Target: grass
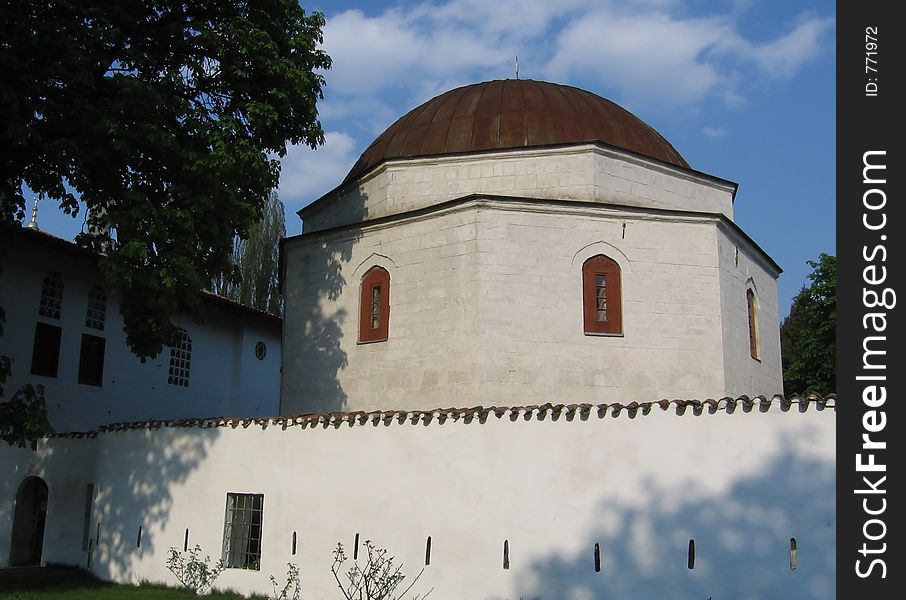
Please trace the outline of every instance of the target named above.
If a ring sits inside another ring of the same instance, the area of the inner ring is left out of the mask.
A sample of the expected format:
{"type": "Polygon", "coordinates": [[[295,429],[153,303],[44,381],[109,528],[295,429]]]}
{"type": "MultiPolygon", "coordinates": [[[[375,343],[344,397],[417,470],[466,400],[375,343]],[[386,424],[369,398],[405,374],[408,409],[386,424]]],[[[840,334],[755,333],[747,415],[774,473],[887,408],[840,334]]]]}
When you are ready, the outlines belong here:
{"type": "MultiPolygon", "coordinates": [[[[64,572],[55,571],[52,577],[43,572],[13,577],[6,577],[0,573],[0,600],[186,600],[198,597],[191,591],[166,587],[153,584],[142,584],[138,586],[118,585],[102,581],[83,571],[77,570],[69,570],[64,572]]],[[[229,592],[214,592],[202,598],[217,600],[247,600],[240,594],[229,592]]],[[[256,596],[251,600],[266,600],[265,596],[256,596]]]]}

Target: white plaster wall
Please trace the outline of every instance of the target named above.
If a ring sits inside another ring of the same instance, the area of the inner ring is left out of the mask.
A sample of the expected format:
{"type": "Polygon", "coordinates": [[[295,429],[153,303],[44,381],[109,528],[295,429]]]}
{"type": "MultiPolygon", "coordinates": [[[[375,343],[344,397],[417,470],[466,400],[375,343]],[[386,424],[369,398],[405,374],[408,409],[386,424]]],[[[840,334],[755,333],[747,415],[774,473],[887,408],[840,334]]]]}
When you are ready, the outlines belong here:
{"type": "Polygon", "coordinates": [[[423,208],[471,194],[484,194],[622,204],[651,208],[718,213],[732,219],[732,185],[699,174],[590,144],[569,147],[520,150],[474,155],[389,161],[360,180],[358,184],[337,192],[320,206],[306,213],[302,231],[309,232],[423,208]]]}
{"type": "Polygon", "coordinates": [[[481,284],[478,331],[481,373],[477,404],[493,402],[509,404],[654,401],[664,398],[705,398],[725,395],[721,340],[720,295],[713,220],[664,218],[625,211],[571,210],[559,207],[541,211],[528,206],[491,204],[492,210],[481,210],[479,269],[481,284]],[[587,336],[583,328],[581,270],[584,260],[601,253],[621,264],[624,335],[617,337],[587,336]]]}
{"type": "Polygon", "coordinates": [[[476,352],[477,238],[478,211],[446,211],[425,219],[413,219],[405,223],[310,238],[293,238],[286,245],[284,359],[281,414],[457,404],[474,400],[478,373],[476,352]],[[360,280],[367,270],[378,264],[391,274],[389,340],[366,344],[358,344],[360,280]]]}
{"type": "Polygon", "coordinates": [[[44,385],[50,422],[57,431],[85,431],[106,423],[151,419],[235,415],[272,415],[277,413],[279,400],[280,328],[209,305],[205,307],[203,325],[182,316],[175,316],[173,322],[187,330],[192,339],[190,387],[184,388],[168,384],[169,351],[166,347],[159,356],[142,363],[127,348],[117,298],[107,290],[106,323],[102,332],[85,327],[85,318],[90,288],[104,282],[92,260],[78,254],[69,254],[28,243],[20,236],[2,258],[4,270],[0,276],[0,304],[6,311],[5,335],[0,336],[0,355],[11,356],[13,373],[7,384],[9,394],[28,382],[44,385]],[[38,320],[63,327],[57,378],[38,376],[30,374],[35,325],[38,320]],[[106,338],[103,385],[99,387],[77,383],[81,338],[83,333],[106,338]],[[62,275],[64,291],[60,321],[39,317],[38,312],[43,276],[55,269],[62,275]],[[259,339],[266,342],[270,352],[263,362],[254,358],[254,346],[259,339]]]}
{"type": "MultiPolygon", "coordinates": [[[[390,550],[413,576],[423,565],[427,535],[432,537],[432,559],[415,590],[439,598],[561,598],[628,597],[792,599],[834,598],[834,472],[835,414],[832,408],[782,411],[776,401],[769,410],[702,412],[653,409],[648,415],[591,411],[585,417],[532,413],[468,419],[382,421],[333,425],[144,429],[100,435],[96,481],[102,486],[95,515],[101,531],[92,571],[122,581],[149,580],[176,583],[164,566],[168,547],[182,548],[187,527],[190,547],[199,544],[216,559],[222,547],[225,498],[228,492],[264,493],[263,551],[260,571],[227,570],[218,581],[218,587],[263,593],[270,590],[269,575],[282,576],[289,561],[300,565],[305,598],[335,598],[337,594],[330,570],[332,549],[341,540],[351,556],[355,533],[390,550]],[[798,569],[789,569],[789,538],[798,540],[798,569]],[[697,560],[693,571],[686,568],[688,539],[695,539],[697,560]],[[593,544],[603,548],[603,572],[593,572],[593,544]],[[511,569],[502,570],[503,540],[509,540],[511,569]],[[298,555],[291,555],[292,532],[298,533],[298,555]],[[143,547],[136,547],[138,526],[143,526],[143,547]]],[[[51,494],[51,511],[67,499],[51,494]]],[[[81,517],[74,512],[72,529],[81,531],[81,517]]],[[[63,525],[55,519],[48,535],[63,525]]],[[[53,491],[56,476],[47,475],[53,491]]]]}
{"type": "Polygon", "coordinates": [[[48,511],[46,517],[42,564],[51,563],[86,566],[87,553],[82,552],[85,500],[87,493],[87,485],[93,481],[96,451],[96,439],[58,439],[40,441],[37,451],[14,448],[0,442],[0,516],[0,566],[9,566],[12,529],[16,495],[20,486],[27,477],[34,476],[42,478],[48,486],[48,511]]]}
{"type": "Polygon", "coordinates": [[[666,216],[631,210],[493,201],[475,201],[423,217],[331,235],[293,238],[286,244],[286,306],[282,414],[381,409],[431,409],[436,407],[556,402],[647,401],[669,398],[704,398],[725,396],[721,292],[717,251],[717,218],[666,216]],[[624,336],[618,337],[585,336],[582,323],[581,268],[584,260],[602,252],[622,266],[624,336]],[[357,345],[360,277],[375,260],[383,260],[391,275],[389,341],[357,345]]]}
{"type": "Polygon", "coordinates": [[[718,249],[720,265],[720,291],[723,337],[724,370],[727,375],[726,394],[733,396],[756,393],[769,395],[783,392],[779,321],[779,306],[777,280],[772,267],[768,266],[747,240],[727,227],[719,227],[718,232],[718,249]],[[752,357],[750,352],[746,290],[751,288],[755,291],[757,306],[757,336],[760,353],[757,359],[752,357]]]}

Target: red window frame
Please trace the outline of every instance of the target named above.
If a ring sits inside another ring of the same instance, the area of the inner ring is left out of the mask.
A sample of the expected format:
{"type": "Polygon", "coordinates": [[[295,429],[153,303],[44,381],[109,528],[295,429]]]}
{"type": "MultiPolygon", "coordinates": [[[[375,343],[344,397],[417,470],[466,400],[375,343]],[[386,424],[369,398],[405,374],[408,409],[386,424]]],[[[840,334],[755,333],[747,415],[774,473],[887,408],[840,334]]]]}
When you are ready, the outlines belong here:
{"type": "Polygon", "coordinates": [[[368,270],[362,277],[360,291],[360,308],[359,343],[367,343],[384,341],[388,340],[390,309],[390,274],[380,266],[375,266],[368,270]],[[377,303],[375,303],[375,288],[379,290],[377,303]]]}
{"type": "Polygon", "coordinates": [[[604,255],[597,255],[586,260],[582,268],[584,333],[589,334],[622,334],[621,270],[617,262],[604,255]],[[606,290],[606,320],[598,320],[597,285],[598,276],[603,276],[606,290]]]}

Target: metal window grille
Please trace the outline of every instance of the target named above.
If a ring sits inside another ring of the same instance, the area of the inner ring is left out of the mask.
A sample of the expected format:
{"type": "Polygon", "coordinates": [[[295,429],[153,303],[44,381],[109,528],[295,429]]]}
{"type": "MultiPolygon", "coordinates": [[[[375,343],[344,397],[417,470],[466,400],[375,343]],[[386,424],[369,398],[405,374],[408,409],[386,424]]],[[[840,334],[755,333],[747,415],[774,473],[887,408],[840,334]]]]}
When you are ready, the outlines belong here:
{"type": "Polygon", "coordinates": [[[600,322],[607,321],[607,296],[605,275],[601,274],[597,274],[595,278],[596,317],[596,321],[600,322]]]}
{"type": "Polygon", "coordinates": [[[60,319],[63,295],[63,284],[62,279],[59,273],[55,271],[51,271],[44,277],[43,282],[38,315],[54,319],[60,319]]]}
{"type": "Polygon", "coordinates": [[[378,329],[380,326],[380,321],[381,285],[374,285],[372,289],[371,325],[371,329],[378,329]]]}
{"type": "Polygon", "coordinates": [[[103,331],[105,322],[106,310],[106,295],[100,286],[94,286],[90,292],[88,302],[88,306],[86,316],[85,326],[96,330],[103,331]]]}
{"type": "Polygon", "coordinates": [[[263,509],[263,494],[253,494],[227,493],[222,557],[225,567],[253,570],[260,570],[263,509]]]}
{"type": "Polygon", "coordinates": [[[170,348],[168,383],[174,385],[185,387],[189,387],[190,365],[191,361],[192,343],[191,339],[184,330],[180,330],[179,338],[176,344],[170,348]]]}

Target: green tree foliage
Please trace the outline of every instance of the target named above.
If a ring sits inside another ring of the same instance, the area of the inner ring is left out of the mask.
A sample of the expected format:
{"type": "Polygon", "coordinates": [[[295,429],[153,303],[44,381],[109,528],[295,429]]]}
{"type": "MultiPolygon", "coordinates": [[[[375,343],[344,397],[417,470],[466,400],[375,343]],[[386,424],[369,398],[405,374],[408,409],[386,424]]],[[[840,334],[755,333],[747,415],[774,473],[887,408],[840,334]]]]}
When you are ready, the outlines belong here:
{"type": "Polygon", "coordinates": [[[0,61],[0,142],[5,158],[0,163],[0,221],[21,221],[25,215],[24,186],[58,200],[63,211],[75,215],[79,199],[87,205],[89,230],[76,241],[105,253],[99,265],[119,297],[129,347],[141,358],[156,356],[176,333],[169,316],[177,312],[195,313],[199,304],[198,291],[229,271],[233,237],[248,238],[250,225],[259,221],[268,192],[278,186],[279,157],[285,155],[287,143],[304,143],[313,148],[325,141],[315,108],[325,82],[317,70],[330,68],[330,58],[319,48],[324,20],[319,12],[308,16],[295,0],[209,0],[205,2],[90,0],[7,3],[0,10],[0,61]]]}
{"type": "Polygon", "coordinates": [[[793,301],[790,313],[781,326],[781,340],[784,376],[784,387],[787,394],[798,393],[802,394],[814,392],[824,394],[836,391],[836,300],[837,266],[835,256],[822,253],[816,261],[807,261],[813,270],[809,275],[812,284],[803,287],[793,301]]]}
{"type": "Polygon", "coordinates": [[[278,315],[282,313],[281,299],[278,287],[279,247],[280,240],[285,236],[285,225],[284,206],[276,192],[271,191],[262,211],[261,219],[250,227],[247,239],[234,238],[231,260],[234,272],[232,277],[221,277],[212,282],[212,291],[235,301],[278,315]]]}

